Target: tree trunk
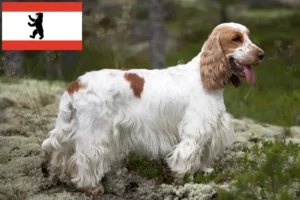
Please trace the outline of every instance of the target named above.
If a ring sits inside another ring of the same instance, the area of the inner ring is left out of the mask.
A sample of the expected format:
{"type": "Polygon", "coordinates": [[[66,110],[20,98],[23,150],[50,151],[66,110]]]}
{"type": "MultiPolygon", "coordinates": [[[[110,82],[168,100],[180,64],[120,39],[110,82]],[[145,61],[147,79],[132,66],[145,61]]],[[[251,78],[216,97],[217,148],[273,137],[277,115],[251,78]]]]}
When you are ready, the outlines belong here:
{"type": "Polygon", "coordinates": [[[55,69],[53,61],[53,51],[45,51],[43,57],[44,57],[43,60],[45,61],[45,65],[43,66],[45,66],[46,74],[46,78],[49,80],[54,78],[55,74],[55,69]]]}
{"type": "Polygon", "coordinates": [[[77,64],[79,61],[79,59],[80,55],[78,51],[61,51],[60,56],[61,54],[61,68],[62,72],[65,76],[63,77],[69,80],[70,79],[76,78],[78,77],[74,77],[76,70],[77,64]]]}
{"type": "Polygon", "coordinates": [[[149,2],[149,19],[151,34],[151,38],[149,43],[150,59],[150,64],[152,69],[160,69],[165,67],[165,44],[167,37],[167,33],[163,25],[164,17],[163,4],[163,0],[148,0],[149,2]]]}
{"type": "Polygon", "coordinates": [[[228,12],[228,7],[230,4],[234,4],[235,0],[218,0],[216,1],[219,5],[219,9],[220,23],[223,23],[228,22],[228,15],[227,10],[228,12]]]}
{"type": "Polygon", "coordinates": [[[220,9],[220,19],[221,23],[223,23],[228,22],[227,11],[227,10],[226,6],[222,6],[220,9]]]}
{"type": "Polygon", "coordinates": [[[45,61],[45,66],[46,74],[46,78],[50,80],[57,79],[64,80],[64,79],[61,67],[61,63],[57,62],[57,56],[56,52],[49,50],[50,51],[45,51],[44,57],[45,61]]]}
{"type": "Polygon", "coordinates": [[[9,76],[15,78],[19,78],[24,76],[23,59],[22,51],[3,51],[3,67],[4,75],[9,76]]]}

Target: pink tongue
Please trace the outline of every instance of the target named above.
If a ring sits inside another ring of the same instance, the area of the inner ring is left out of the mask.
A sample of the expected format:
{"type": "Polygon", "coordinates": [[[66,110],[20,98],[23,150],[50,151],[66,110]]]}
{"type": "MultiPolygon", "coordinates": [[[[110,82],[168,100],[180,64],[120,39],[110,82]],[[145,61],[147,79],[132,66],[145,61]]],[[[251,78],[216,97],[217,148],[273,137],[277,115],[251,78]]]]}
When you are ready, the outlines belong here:
{"type": "Polygon", "coordinates": [[[252,67],[248,67],[244,66],[244,71],[246,78],[247,82],[250,84],[254,84],[255,82],[255,75],[251,68],[252,67]]]}

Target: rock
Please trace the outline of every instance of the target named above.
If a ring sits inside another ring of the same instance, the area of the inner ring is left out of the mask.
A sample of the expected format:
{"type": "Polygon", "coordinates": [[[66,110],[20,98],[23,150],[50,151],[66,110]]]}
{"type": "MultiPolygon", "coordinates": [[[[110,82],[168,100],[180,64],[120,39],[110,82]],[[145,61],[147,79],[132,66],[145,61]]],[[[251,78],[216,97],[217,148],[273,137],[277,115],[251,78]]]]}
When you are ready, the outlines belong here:
{"type": "Polygon", "coordinates": [[[107,174],[103,183],[106,192],[109,193],[117,194],[119,196],[131,198],[134,196],[141,196],[139,197],[145,196],[145,198],[150,195],[150,191],[154,191],[157,186],[155,182],[155,180],[145,178],[138,175],[134,172],[130,172],[125,168],[120,169],[116,172],[112,172],[112,171],[107,174]]]}
{"type": "Polygon", "coordinates": [[[237,141],[244,142],[251,140],[254,142],[261,139],[276,138],[281,139],[285,138],[285,129],[282,127],[272,125],[268,124],[259,124],[254,122],[256,121],[249,119],[244,119],[240,120],[236,119],[232,119],[233,126],[235,130],[236,134],[237,141]]]}
{"type": "Polygon", "coordinates": [[[285,139],[285,140],[288,144],[289,142],[296,143],[300,144],[300,139],[296,138],[289,138],[285,139]]]}
{"type": "Polygon", "coordinates": [[[252,135],[251,137],[262,139],[270,138],[274,138],[283,139],[285,136],[284,132],[284,128],[278,126],[268,125],[263,125],[265,126],[258,124],[250,124],[249,126],[248,124],[248,128],[246,132],[247,132],[252,135]]]}
{"type": "Polygon", "coordinates": [[[299,126],[300,124],[300,116],[298,116],[300,115],[296,116],[295,121],[295,125],[299,126]]]}
{"type": "Polygon", "coordinates": [[[290,133],[292,138],[295,138],[300,139],[300,126],[292,126],[294,127],[290,127],[290,133]]]}
{"type": "Polygon", "coordinates": [[[242,132],[246,130],[246,122],[242,120],[236,119],[232,119],[232,123],[234,128],[236,132],[242,132]]]}
{"type": "Polygon", "coordinates": [[[162,193],[168,198],[165,199],[196,199],[202,200],[207,199],[212,199],[216,196],[216,192],[212,186],[208,184],[198,184],[188,183],[183,186],[175,186],[163,184],[161,186],[162,193]]]}
{"type": "Polygon", "coordinates": [[[77,196],[71,194],[71,193],[65,191],[56,193],[52,196],[50,196],[46,194],[40,194],[29,197],[28,200],[90,200],[90,198],[82,194],[77,196]]]}
{"type": "Polygon", "coordinates": [[[249,118],[243,117],[242,120],[248,124],[254,124],[257,122],[253,119],[251,119],[249,118]]]}

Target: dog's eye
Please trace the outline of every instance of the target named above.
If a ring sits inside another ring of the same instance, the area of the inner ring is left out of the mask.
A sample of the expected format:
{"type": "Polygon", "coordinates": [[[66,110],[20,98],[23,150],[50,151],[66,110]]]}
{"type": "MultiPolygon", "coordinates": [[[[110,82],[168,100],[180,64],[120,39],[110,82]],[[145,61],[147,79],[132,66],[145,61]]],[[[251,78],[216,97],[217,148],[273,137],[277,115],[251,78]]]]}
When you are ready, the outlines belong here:
{"type": "Polygon", "coordinates": [[[235,36],[232,40],[235,42],[242,42],[241,37],[239,36],[235,36]]]}

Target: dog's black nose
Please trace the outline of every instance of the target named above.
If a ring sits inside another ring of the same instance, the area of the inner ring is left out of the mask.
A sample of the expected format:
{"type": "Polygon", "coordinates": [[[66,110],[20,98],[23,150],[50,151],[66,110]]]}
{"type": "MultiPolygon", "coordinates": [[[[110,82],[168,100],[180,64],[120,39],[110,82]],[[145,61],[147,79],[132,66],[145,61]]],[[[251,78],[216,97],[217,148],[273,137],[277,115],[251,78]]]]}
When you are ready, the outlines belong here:
{"type": "Polygon", "coordinates": [[[261,52],[257,54],[258,57],[261,61],[264,57],[264,52],[261,52]]]}

